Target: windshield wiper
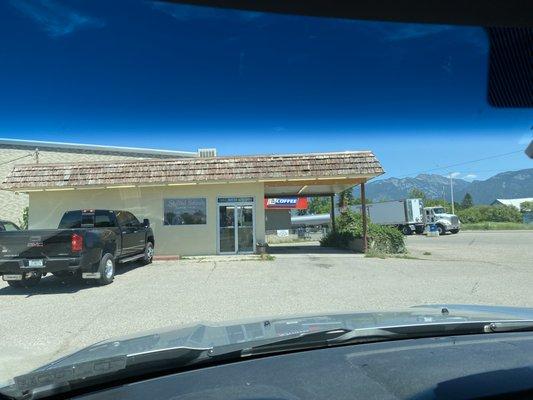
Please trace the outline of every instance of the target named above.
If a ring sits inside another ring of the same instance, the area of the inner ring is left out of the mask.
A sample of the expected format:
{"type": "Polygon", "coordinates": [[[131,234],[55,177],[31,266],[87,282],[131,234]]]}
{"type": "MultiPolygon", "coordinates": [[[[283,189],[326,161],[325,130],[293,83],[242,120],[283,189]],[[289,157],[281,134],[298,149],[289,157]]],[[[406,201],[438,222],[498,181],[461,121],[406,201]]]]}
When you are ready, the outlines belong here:
{"type": "MultiPolygon", "coordinates": [[[[431,323],[412,325],[400,325],[371,328],[363,328],[350,330],[346,329],[338,329],[313,333],[306,333],[296,337],[273,340],[268,343],[257,344],[248,346],[239,352],[242,357],[308,349],[312,348],[385,341],[412,339],[431,337],[506,332],[533,331],[533,321],[529,320],[518,321],[501,321],[493,322],[487,321],[431,323]]],[[[213,356],[221,355],[227,347],[223,346],[217,349],[213,349],[213,356]]]]}
{"type": "Polygon", "coordinates": [[[529,331],[533,331],[533,321],[527,320],[523,320],[521,321],[509,321],[493,322],[486,325],[484,329],[486,333],[511,332],[529,331]]]}

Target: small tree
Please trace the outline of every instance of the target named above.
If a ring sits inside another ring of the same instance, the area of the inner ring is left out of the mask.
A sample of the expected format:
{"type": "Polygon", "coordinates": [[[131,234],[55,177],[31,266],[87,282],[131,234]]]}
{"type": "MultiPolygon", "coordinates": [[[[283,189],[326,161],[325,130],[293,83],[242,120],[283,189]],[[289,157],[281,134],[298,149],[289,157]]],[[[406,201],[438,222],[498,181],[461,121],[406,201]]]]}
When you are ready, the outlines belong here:
{"type": "Polygon", "coordinates": [[[417,188],[413,188],[409,193],[409,198],[419,198],[425,200],[426,198],[426,197],[425,193],[421,190],[417,188]]]}
{"type": "Polygon", "coordinates": [[[29,207],[27,206],[23,208],[22,215],[19,221],[20,228],[24,230],[28,229],[29,210],[29,207]]]}
{"type": "Polygon", "coordinates": [[[338,199],[338,206],[341,211],[347,209],[349,205],[353,205],[355,203],[355,199],[351,188],[340,192],[338,199]]]}
{"type": "Polygon", "coordinates": [[[533,212],[533,201],[525,201],[520,204],[520,210],[522,213],[533,212]]]}
{"type": "Polygon", "coordinates": [[[325,197],[313,197],[309,198],[308,208],[309,214],[323,214],[330,213],[331,209],[331,203],[329,198],[325,197]]]}
{"type": "Polygon", "coordinates": [[[473,206],[473,200],[471,195],[469,194],[471,193],[466,193],[461,203],[461,208],[465,209],[469,208],[473,206]]]}

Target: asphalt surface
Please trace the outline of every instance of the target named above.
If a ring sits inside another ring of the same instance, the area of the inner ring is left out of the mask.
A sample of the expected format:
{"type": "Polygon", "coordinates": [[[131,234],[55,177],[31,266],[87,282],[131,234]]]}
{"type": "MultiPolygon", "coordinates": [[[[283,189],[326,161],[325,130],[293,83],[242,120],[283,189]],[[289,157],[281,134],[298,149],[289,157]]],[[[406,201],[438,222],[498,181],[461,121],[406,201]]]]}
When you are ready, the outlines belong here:
{"type": "Polygon", "coordinates": [[[45,277],[36,289],[15,290],[0,280],[0,382],[96,341],[149,329],[211,321],[237,320],[246,318],[315,313],[396,309],[416,305],[433,303],[480,304],[533,307],[533,231],[487,232],[467,232],[435,238],[420,236],[407,237],[410,258],[366,258],[362,255],[322,249],[312,245],[295,245],[285,248],[275,248],[275,260],[264,261],[249,257],[210,257],[171,261],[159,261],[144,267],[133,264],[121,268],[112,285],[101,287],[74,280],[62,281],[52,276],[45,277]]]}

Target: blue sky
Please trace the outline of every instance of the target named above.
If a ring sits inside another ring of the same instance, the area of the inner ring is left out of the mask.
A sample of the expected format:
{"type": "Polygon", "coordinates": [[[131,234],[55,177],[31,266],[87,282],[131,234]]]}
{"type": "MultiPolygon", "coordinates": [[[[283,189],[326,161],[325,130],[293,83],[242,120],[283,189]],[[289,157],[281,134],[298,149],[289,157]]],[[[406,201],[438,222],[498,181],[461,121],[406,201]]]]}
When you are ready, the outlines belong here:
{"type": "Polygon", "coordinates": [[[109,2],[105,1],[13,0],[0,3],[0,137],[190,150],[200,147],[216,147],[220,154],[251,154],[372,149],[381,160],[389,176],[402,176],[432,170],[436,173],[454,173],[469,179],[483,179],[505,170],[533,167],[522,151],[532,137],[533,111],[525,109],[495,109],[488,106],[486,99],[488,43],[483,31],[477,28],[335,20],[219,10],[146,1],[109,2]],[[514,154],[449,168],[445,166],[510,152],[514,154]]]}

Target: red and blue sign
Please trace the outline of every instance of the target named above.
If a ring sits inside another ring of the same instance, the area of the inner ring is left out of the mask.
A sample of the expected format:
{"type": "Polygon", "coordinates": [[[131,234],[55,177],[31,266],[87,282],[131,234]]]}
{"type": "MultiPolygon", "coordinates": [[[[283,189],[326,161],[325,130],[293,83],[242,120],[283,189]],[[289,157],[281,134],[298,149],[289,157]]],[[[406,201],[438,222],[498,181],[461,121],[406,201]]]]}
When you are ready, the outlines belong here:
{"type": "Polygon", "coordinates": [[[308,202],[306,197],[289,197],[287,198],[272,198],[264,199],[264,207],[267,209],[308,209],[308,202]]]}

